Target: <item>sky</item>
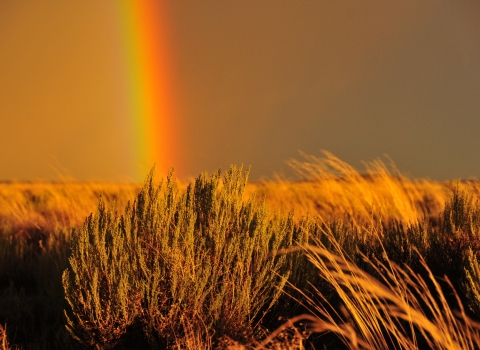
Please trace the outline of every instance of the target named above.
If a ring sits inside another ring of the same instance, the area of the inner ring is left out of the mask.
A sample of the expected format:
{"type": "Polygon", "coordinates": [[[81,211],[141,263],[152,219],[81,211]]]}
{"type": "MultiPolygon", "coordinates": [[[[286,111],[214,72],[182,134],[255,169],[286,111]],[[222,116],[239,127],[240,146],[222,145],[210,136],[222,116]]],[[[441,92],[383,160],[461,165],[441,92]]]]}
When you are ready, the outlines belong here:
{"type": "MultiPolygon", "coordinates": [[[[172,130],[161,131],[176,136],[163,147],[173,155],[163,167],[175,167],[178,177],[187,179],[206,171],[225,169],[231,164],[252,165],[251,179],[270,178],[276,173],[289,174],[285,161],[293,158],[302,159],[298,151],[319,156],[324,149],[355,167],[362,168],[362,162],[388,155],[405,176],[437,180],[479,178],[480,171],[480,2],[472,0],[335,1],[312,0],[308,1],[276,0],[211,1],[161,0],[169,45],[167,49],[172,80],[169,84],[176,97],[175,115],[157,117],[172,121],[172,130]]],[[[153,163],[135,155],[131,121],[137,117],[125,109],[125,67],[122,63],[118,12],[109,0],[1,0],[0,6],[0,180],[57,180],[62,173],[78,180],[141,181],[153,163]]]]}

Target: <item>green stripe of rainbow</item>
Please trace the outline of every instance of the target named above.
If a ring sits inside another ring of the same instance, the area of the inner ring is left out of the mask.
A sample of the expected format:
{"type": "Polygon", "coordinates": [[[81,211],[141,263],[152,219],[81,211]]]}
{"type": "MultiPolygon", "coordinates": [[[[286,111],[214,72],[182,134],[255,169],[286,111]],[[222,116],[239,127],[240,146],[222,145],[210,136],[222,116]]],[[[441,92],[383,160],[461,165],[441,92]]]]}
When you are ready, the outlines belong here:
{"type": "Polygon", "coordinates": [[[167,38],[167,18],[164,5],[162,0],[117,0],[116,4],[122,32],[122,47],[124,59],[123,64],[126,72],[129,118],[134,121],[131,126],[133,130],[134,154],[137,179],[142,179],[150,167],[156,162],[156,173],[164,176],[174,164],[177,148],[174,143],[175,137],[175,99],[173,85],[172,66],[169,55],[171,51],[167,38]]]}

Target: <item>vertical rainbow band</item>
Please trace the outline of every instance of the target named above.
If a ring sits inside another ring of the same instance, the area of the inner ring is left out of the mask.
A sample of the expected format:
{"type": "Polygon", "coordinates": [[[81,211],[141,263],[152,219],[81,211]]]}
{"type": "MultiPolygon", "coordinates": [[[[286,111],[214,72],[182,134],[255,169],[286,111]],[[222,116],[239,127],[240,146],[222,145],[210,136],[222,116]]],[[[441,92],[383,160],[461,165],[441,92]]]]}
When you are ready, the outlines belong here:
{"type": "Polygon", "coordinates": [[[120,21],[122,36],[123,61],[128,99],[128,111],[133,135],[136,178],[143,178],[150,167],[156,164],[156,173],[164,176],[174,164],[178,147],[174,144],[175,138],[175,101],[174,82],[170,57],[172,51],[169,45],[167,32],[168,28],[165,7],[162,0],[119,0],[116,5],[120,21]]]}

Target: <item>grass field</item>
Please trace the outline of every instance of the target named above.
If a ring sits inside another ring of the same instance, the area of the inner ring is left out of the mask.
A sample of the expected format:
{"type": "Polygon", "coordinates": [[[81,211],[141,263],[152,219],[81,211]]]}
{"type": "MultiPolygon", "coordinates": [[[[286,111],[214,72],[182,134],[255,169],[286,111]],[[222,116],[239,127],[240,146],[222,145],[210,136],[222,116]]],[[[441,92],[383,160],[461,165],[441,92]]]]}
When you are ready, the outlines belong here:
{"type": "Polygon", "coordinates": [[[298,175],[298,180],[274,180],[248,183],[248,172],[233,167],[222,174],[201,175],[190,186],[168,179],[147,178],[145,184],[86,183],[67,181],[36,183],[0,182],[0,347],[29,349],[136,348],[247,349],[260,348],[283,349],[323,348],[370,349],[477,349],[480,343],[480,269],[478,264],[480,224],[480,181],[437,181],[406,179],[397,169],[378,160],[367,164],[359,171],[326,152],[323,157],[307,156],[290,164],[298,175]]]}

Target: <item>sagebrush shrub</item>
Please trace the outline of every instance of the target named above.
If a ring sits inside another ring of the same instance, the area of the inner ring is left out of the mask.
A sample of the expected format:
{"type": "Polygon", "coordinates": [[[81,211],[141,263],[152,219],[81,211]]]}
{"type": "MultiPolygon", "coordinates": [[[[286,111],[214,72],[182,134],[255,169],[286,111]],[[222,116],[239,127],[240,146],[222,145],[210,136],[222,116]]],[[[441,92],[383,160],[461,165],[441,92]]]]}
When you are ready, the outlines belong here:
{"type": "Polygon", "coordinates": [[[82,229],[72,235],[70,264],[63,277],[66,298],[71,309],[67,311],[67,327],[72,334],[83,342],[102,347],[114,346],[131,329],[143,329],[144,335],[153,345],[159,341],[169,343],[182,336],[186,325],[207,337],[223,337],[240,338],[249,334],[260,319],[278,299],[289,271],[286,267],[287,256],[274,254],[276,250],[291,247],[293,238],[293,216],[270,215],[263,201],[258,201],[253,197],[246,201],[242,198],[249,173],[232,167],[225,174],[222,182],[220,171],[209,177],[204,172],[180,194],[171,173],[158,187],[154,187],[154,170],[149,174],[141,191],[132,205],[128,204],[123,215],[119,216],[101,202],[96,213],[87,219],[82,229]]]}

